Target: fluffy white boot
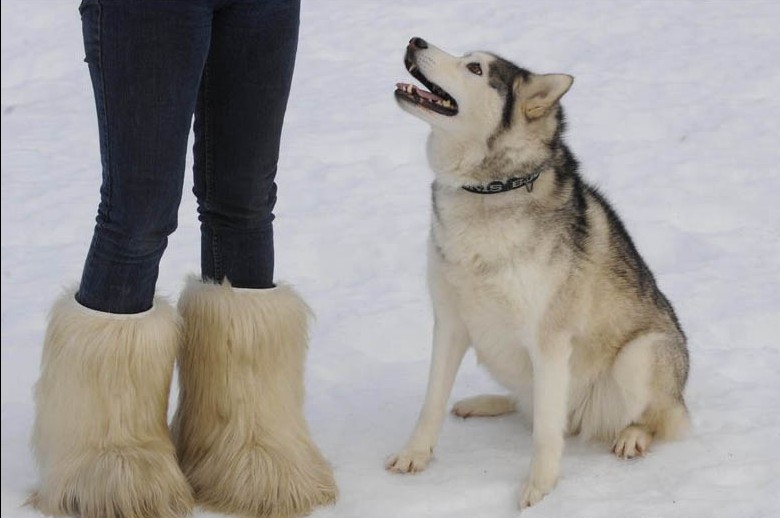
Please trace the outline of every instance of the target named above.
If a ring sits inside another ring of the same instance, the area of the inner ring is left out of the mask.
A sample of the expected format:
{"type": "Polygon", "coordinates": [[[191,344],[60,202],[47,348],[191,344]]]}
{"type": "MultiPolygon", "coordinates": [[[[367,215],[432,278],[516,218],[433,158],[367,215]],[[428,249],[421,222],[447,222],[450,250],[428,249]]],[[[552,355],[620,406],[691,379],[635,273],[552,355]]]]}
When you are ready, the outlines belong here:
{"type": "Polygon", "coordinates": [[[86,518],[171,518],[189,514],[193,505],[191,491],[176,461],[167,421],[168,398],[173,366],[180,340],[180,321],[174,309],[162,300],[156,300],[153,309],[138,315],[114,315],[90,310],[76,303],[73,289],[56,301],[51,313],[44,344],[40,378],[35,389],[36,417],[33,434],[33,444],[40,470],[40,486],[29,501],[44,514],[80,516],[86,518]]]}
{"type": "Polygon", "coordinates": [[[338,495],[331,469],[311,439],[303,413],[304,393],[304,366],[307,349],[307,325],[310,310],[291,287],[283,285],[267,290],[241,290],[231,288],[229,284],[208,284],[192,277],[181,297],[178,307],[185,321],[185,341],[179,357],[180,400],[173,427],[176,446],[182,468],[194,491],[197,502],[208,509],[228,514],[258,517],[290,517],[308,514],[317,506],[333,503],[338,495]]]}

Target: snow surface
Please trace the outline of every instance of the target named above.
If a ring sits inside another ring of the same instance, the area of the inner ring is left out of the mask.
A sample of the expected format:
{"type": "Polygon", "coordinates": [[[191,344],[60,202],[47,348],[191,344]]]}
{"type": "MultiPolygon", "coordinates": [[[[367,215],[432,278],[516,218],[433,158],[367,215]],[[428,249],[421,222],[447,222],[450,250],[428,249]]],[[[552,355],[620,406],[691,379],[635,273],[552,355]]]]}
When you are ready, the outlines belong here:
{"type": "MultiPolygon", "coordinates": [[[[426,384],[432,319],[424,278],[430,175],[424,158],[425,125],[396,108],[392,94],[396,80],[408,80],[401,61],[406,41],[417,34],[456,54],[478,49],[494,51],[539,72],[568,72],[577,79],[565,102],[570,121],[569,142],[582,161],[584,175],[608,194],[678,312],[690,339],[692,369],[687,396],[695,428],[683,442],[656,445],[645,459],[626,462],[612,457],[604,445],[568,440],[559,487],[523,517],[780,517],[780,209],[780,145],[780,4],[773,1],[518,1],[304,0],[299,55],[283,141],[277,226],[278,276],[296,284],[317,312],[307,370],[307,415],[316,440],[333,464],[342,495],[337,506],[314,513],[315,518],[456,517],[516,517],[516,493],[530,457],[530,432],[521,417],[446,421],[433,463],[422,475],[404,476],[384,472],[383,460],[402,446],[416,418],[426,384]]],[[[46,311],[61,287],[77,280],[91,235],[100,177],[95,115],[75,1],[2,0],[2,516],[36,516],[21,503],[37,479],[28,441],[34,411],[30,389],[37,378],[46,311]]],[[[197,271],[199,244],[194,199],[188,188],[181,208],[180,227],[171,240],[161,268],[159,290],[175,299],[186,271],[197,271]]],[[[456,382],[453,399],[499,390],[469,355],[456,382]]]]}

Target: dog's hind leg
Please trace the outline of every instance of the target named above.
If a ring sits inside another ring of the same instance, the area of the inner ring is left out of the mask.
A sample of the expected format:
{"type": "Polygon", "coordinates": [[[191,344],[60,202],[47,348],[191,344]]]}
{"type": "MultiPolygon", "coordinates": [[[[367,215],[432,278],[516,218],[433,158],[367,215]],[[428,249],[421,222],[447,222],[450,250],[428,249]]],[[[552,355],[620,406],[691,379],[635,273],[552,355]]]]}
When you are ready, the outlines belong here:
{"type": "Polygon", "coordinates": [[[689,425],[689,420],[687,410],[683,403],[674,403],[660,411],[651,406],[638,420],[621,430],[611,449],[618,457],[630,459],[639,456],[644,456],[650,444],[656,436],[660,439],[671,440],[678,438],[685,433],[689,425]]]}
{"type": "Polygon", "coordinates": [[[477,417],[488,417],[499,416],[516,411],[516,401],[514,397],[502,395],[481,395],[458,401],[452,408],[452,413],[457,416],[462,418],[477,417]]]}
{"type": "Polygon", "coordinates": [[[687,365],[679,353],[685,347],[676,341],[682,338],[659,333],[641,335],[625,346],[616,358],[612,372],[618,391],[622,395],[627,413],[623,418],[630,422],[618,432],[612,447],[613,453],[622,458],[631,458],[644,455],[654,438],[667,439],[679,438],[688,427],[688,415],[682,397],[682,391],[687,373],[687,365]]]}

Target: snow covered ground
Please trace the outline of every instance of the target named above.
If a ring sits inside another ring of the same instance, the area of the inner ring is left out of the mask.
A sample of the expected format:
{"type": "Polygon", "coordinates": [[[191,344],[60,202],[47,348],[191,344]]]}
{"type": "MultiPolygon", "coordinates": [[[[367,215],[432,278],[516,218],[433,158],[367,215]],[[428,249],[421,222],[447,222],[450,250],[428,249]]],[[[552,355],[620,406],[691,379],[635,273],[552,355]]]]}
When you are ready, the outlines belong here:
{"type": "MultiPolygon", "coordinates": [[[[582,161],[584,174],[609,195],[676,309],[691,341],[692,369],[687,396],[695,428],[683,442],[657,445],[645,459],[626,462],[612,457],[604,446],[569,440],[557,489],[524,517],[696,517],[751,518],[780,516],[780,101],[780,4],[774,1],[592,0],[588,2],[536,0],[415,1],[304,0],[299,58],[283,142],[277,227],[278,276],[296,284],[317,312],[307,373],[307,413],[315,438],[332,463],[343,495],[336,507],[315,512],[317,518],[385,518],[396,517],[497,518],[515,516],[516,491],[530,459],[530,432],[518,415],[488,420],[446,420],[435,460],[426,472],[412,477],[385,473],[382,460],[403,444],[416,417],[426,384],[431,318],[424,278],[430,176],[424,158],[425,125],[396,108],[392,94],[396,80],[408,80],[400,60],[407,40],[416,34],[456,54],[477,49],[492,50],[539,72],[569,72],[577,79],[565,102],[570,121],[569,142],[582,161]]],[[[2,517],[36,516],[21,504],[37,477],[27,442],[33,417],[31,389],[37,376],[46,311],[60,288],[78,278],[90,237],[98,195],[99,163],[95,117],[75,0],[2,0],[2,517]]],[[[199,244],[194,201],[188,187],[181,209],[180,228],[171,240],[161,268],[160,290],[175,299],[186,272],[197,269],[199,244]]],[[[498,389],[469,355],[456,383],[453,399],[498,389]]]]}

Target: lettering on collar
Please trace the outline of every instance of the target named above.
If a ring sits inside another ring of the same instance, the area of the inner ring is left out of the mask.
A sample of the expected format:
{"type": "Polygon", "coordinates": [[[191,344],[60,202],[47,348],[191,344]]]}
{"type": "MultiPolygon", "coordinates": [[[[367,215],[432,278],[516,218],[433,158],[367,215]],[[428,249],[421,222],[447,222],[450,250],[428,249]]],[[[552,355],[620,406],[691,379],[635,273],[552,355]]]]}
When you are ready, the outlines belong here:
{"type": "Polygon", "coordinates": [[[484,185],[468,185],[461,187],[466,191],[479,194],[495,194],[510,191],[522,187],[526,187],[527,192],[532,192],[534,183],[541,174],[541,168],[530,175],[522,177],[514,177],[504,181],[494,181],[484,185]]]}

